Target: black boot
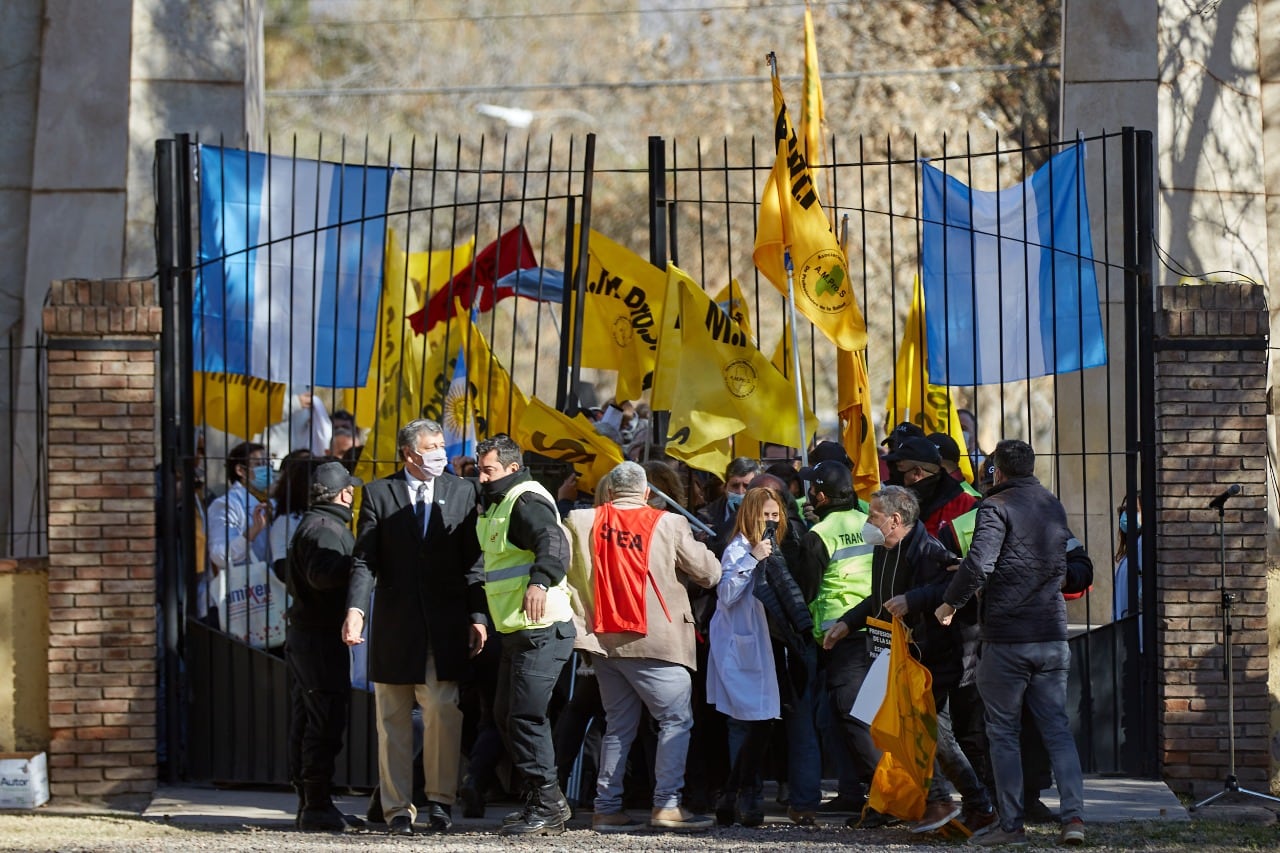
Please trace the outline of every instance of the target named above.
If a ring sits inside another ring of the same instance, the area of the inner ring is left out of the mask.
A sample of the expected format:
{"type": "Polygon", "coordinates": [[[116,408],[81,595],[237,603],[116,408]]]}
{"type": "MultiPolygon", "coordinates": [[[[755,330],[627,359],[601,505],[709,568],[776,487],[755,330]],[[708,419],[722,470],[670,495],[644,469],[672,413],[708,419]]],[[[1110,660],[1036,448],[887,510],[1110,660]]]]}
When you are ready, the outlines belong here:
{"type": "Polygon", "coordinates": [[[506,814],[502,822],[503,827],[523,821],[528,811],[536,806],[537,787],[525,781],[519,794],[519,799],[523,804],[520,809],[506,814]]]}
{"type": "Polygon", "coordinates": [[[511,823],[504,822],[499,834],[508,835],[555,835],[565,832],[565,823],[572,815],[571,809],[557,782],[550,782],[537,788],[527,801],[525,809],[519,820],[511,823]]]}
{"type": "Polygon", "coordinates": [[[757,827],[762,825],[764,821],[764,813],[760,791],[753,788],[746,788],[739,792],[736,805],[738,822],[745,827],[757,827]]]}
{"type": "Polygon", "coordinates": [[[732,826],[736,819],[736,792],[730,789],[725,789],[720,794],[715,804],[714,812],[718,826],[732,826]]]}
{"type": "Polygon", "coordinates": [[[483,818],[485,814],[485,802],[481,788],[472,775],[468,774],[464,777],[459,793],[463,806],[463,816],[467,818],[483,818]]]}
{"type": "Polygon", "coordinates": [[[306,831],[342,832],[348,827],[343,815],[332,802],[329,783],[325,782],[303,782],[304,805],[298,820],[298,829],[306,831]]]}
{"type": "Polygon", "coordinates": [[[291,784],[297,795],[297,806],[295,816],[295,829],[301,829],[301,818],[305,803],[304,789],[300,781],[295,780],[291,784]]]}

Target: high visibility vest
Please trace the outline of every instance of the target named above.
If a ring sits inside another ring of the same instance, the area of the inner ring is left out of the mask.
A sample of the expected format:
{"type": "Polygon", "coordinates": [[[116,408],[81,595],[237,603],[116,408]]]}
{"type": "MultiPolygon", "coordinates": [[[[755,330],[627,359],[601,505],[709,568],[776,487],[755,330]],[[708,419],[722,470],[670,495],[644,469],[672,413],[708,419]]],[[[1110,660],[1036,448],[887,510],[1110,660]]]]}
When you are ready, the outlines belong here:
{"type": "Polygon", "coordinates": [[[953,529],[960,552],[961,557],[967,556],[976,524],[977,507],[951,520],[950,523],[953,529]]]}
{"type": "Polygon", "coordinates": [[[868,516],[859,510],[851,508],[831,513],[810,528],[826,545],[830,561],[822,579],[818,594],[811,606],[815,637],[820,640],[827,630],[849,610],[872,593],[872,567],[874,546],[865,544],[862,538],[862,528],[868,516]]]}
{"type": "Polygon", "coordinates": [[[555,500],[545,488],[531,480],[514,485],[499,503],[490,507],[477,521],[477,534],[484,555],[485,569],[484,575],[485,591],[491,617],[499,633],[511,633],[522,630],[546,627],[572,618],[567,582],[563,579],[547,591],[544,619],[538,622],[530,622],[524,614],[523,602],[529,579],[529,572],[537,556],[532,552],[517,547],[510,542],[507,535],[515,502],[523,494],[532,492],[542,497],[554,508],[555,500]]]}

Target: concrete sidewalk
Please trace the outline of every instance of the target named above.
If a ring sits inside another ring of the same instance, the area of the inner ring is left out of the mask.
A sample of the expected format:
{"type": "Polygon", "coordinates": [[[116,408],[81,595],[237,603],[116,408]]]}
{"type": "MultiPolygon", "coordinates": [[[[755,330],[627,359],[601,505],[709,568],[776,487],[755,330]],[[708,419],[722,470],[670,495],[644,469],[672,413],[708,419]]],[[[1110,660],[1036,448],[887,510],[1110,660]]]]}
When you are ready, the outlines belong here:
{"type": "MultiPolygon", "coordinates": [[[[159,789],[144,813],[145,817],[177,823],[211,825],[249,825],[287,829],[293,822],[296,797],[292,792],[254,789],[219,789],[204,787],[170,787],[159,789]]],[[[1186,821],[1190,819],[1186,809],[1162,781],[1114,777],[1087,776],[1085,780],[1086,818],[1090,824],[1146,820],[1186,821]]],[[[491,805],[484,819],[467,819],[455,815],[455,824],[460,831],[497,829],[503,815],[513,808],[511,803],[491,805]]],[[[1238,819],[1239,809],[1255,807],[1223,803],[1210,807],[1202,816],[1230,820],[1238,819]]],[[[367,797],[339,797],[334,800],[348,814],[364,815],[367,797]]],[[[770,790],[765,798],[769,821],[786,821],[785,810],[775,804],[770,790]]],[[[1055,812],[1059,806],[1055,791],[1045,793],[1043,800],[1055,812]]],[[[845,815],[820,815],[820,823],[843,823],[845,815]]],[[[573,824],[589,822],[590,815],[575,816],[573,824]]]]}

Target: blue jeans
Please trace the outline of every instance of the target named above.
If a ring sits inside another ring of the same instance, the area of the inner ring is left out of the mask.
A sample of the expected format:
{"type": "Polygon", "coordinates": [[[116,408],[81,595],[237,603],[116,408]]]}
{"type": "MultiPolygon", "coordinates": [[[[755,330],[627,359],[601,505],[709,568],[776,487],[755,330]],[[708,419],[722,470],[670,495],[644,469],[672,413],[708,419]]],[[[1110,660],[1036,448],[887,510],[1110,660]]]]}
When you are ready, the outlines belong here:
{"type": "Polygon", "coordinates": [[[789,660],[788,666],[804,667],[807,676],[805,690],[794,698],[781,712],[787,738],[789,803],[792,808],[800,812],[816,810],[821,802],[822,757],[820,753],[816,722],[816,699],[819,689],[816,667],[817,657],[816,647],[809,647],[795,660],[789,660]]]}
{"type": "Polygon", "coordinates": [[[610,658],[594,657],[593,661],[606,720],[598,772],[595,811],[601,814],[621,813],[626,759],[638,730],[643,710],[647,708],[659,727],[654,771],[656,780],[652,803],[656,809],[680,806],[690,731],[693,725],[691,680],[689,670],[677,664],[645,658],[610,658]]]}
{"type": "Polygon", "coordinates": [[[1021,716],[1024,703],[1036,720],[1049,755],[1060,796],[1062,822],[1083,817],[1083,783],[1081,766],[1066,712],[1066,689],[1070,657],[1066,640],[1034,643],[997,643],[983,642],[977,672],[978,687],[984,703],[990,754],[997,792],[997,804],[1002,828],[1010,832],[1022,828],[1024,819],[1023,778],[1020,749],[1021,716]]]}

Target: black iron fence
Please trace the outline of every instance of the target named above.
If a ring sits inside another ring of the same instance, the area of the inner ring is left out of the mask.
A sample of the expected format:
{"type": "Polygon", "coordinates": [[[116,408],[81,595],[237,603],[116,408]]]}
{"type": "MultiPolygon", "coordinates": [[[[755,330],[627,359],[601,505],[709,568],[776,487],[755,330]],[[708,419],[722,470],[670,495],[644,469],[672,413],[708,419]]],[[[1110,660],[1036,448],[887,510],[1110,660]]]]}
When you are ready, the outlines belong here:
{"type": "MultiPolygon", "coordinates": [[[[266,151],[261,159],[184,139],[159,143],[161,276],[168,321],[162,355],[165,547],[169,577],[164,604],[170,776],[282,782],[283,676],[277,645],[208,620],[209,542],[200,542],[201,508],[227,485],[220,473],[234,444],[257,439],[274,460],[299,450],[348,458],[365,479],[395,470],[395,428],[416,416],[472,415],[477,435],[519,431],[529,397],[571,414],[614,397],[615,373],[583,366],[594,355],[582,336],[590,261],[575,232],[600,234],[661,269],[672,260],[714,296],[736,281],[753,341],[767,358],[781,343],[788,302],[751,262],[762,200],[775,156],[771,148],[731,141],[680,143],[650,138],[647,151],[612,151],[608,162],[583,141],[442,140],[354,152],[345,144],[266,151]],[[299,271],[299,256],[317,257],[326,241],[346,254],[333,262],[351,311],[324,301],[325,269],[299,271]],[[245,213],[245,198],[210,200],[209,184],[227,185],[228,174],[268,195],[257,215],[245,213]],[[274,307],[254,315],[230,289],[233,269],[256,272],[257,297],[274,307]],[[460,360],[467,364],[461,405],[449,394],[460,360]],[[268,342],[260,371],[254,372],[254,329],[268,342]],[[332,218],[316,200],[337,186],[332,218]],[[272,366],[273,353],[307,354],[272,366]],[[210,356],[217,333],[224,349],[210,356]]],[[[1076,631],[1072,692],[1078,741],[1088,770],[1155,774],[1154,728],[1132,722],[1154,717],[1155,619],[1117,621],[1112,558],[1131,535],[1118,530],[1117,506],[1154,495],[1150,275],[1152,170],[1150,134],[1128,130],[1043,146],[965,140],[963,145],[832,138],[813,183],[848,258],[849,279],[866,323],[871,426],[877,439],[901,417],[954,434],[953,418],[965,409],[973,463],[1001,437],[1024,437],[1036,447],[1040,480],[1060,494],[1095,565],[1094,588],[1068,609],[1076,631]],[[1069,224],[1077,239],[1091,225],[1092,253],[1082,240],[1061,259],[1029,260],[1042,247],[1026,208],[1043,188],[1066,184],[1070,167],[1070,192],[1039,215],[1050,228],[1069,224]],[[937,291],[938,283],[985,260],[983,244],[953,252],[968,228],[998,247],[996,308],[985,315],[979,289],[937,291]],[[1047,345],[1005,344],[1004,332],[1035,297],[1047,345]],[[1080,291],[1087,275],[1097,312],[1063,325],[1055,320],[1066,293],[1080,291]],[[916,309],[921,294],[946,306],[940,337],[916,309]],[[993,201],[975,192],[957,207],[935,206],[951,192],[1016,188],[993,201]],[[885,412],[891,388],[901,405],[906,383],[923,388],[916,404],[885,412]],[[966,348],[994,353],[986,368],[959,365],[966,348]],[[924,341],[944,358],[899,362],[924,341]],[[1047,352],[1049,370],[1004,373],[1047,352]],[[1050,289],[1032,294],[1030,267],[1046,270],[1050,289]],[[995,205],[991,225],[976,224],[983,204],[995,205]],[[965,309],[970,325],[948,322],[965,309]]],[[[839,437],[842,396],[835,346],[807,322],[796,340],[804,398],[818,418],[818,437],[839,437]]],[[[376,777],[366,708],[354,717],[345,777],[361,785],[376,777]]],[[[1120,592],[1152,613],[1154,586],[1131,571],[1120,592]]],[[[1140,565],[1154,568],[1154,507],[1148,502],[1140,565]]],[[[661,452],[660,419],[654,418],[654,439],[635,450],[640,457],[661,452]]],[[[245,593],[271,581],[245,576],[245,593]]],[[[761,445],[742,442],[730,452],[756,453],[761,445]]]]}
{"type": "Polygon", "coordinates": [[[47,554],[47,527],[48,471],[46,390],[47,384],[46,349],[42,334],[29,344],[23,344],[20,329],[14,329],[7,335],[0,354],[0,445],[4,450],[0,455],[0,491],[7,496],[0,518],[0,555],[8,557],[33,557],[47,554]]]}

